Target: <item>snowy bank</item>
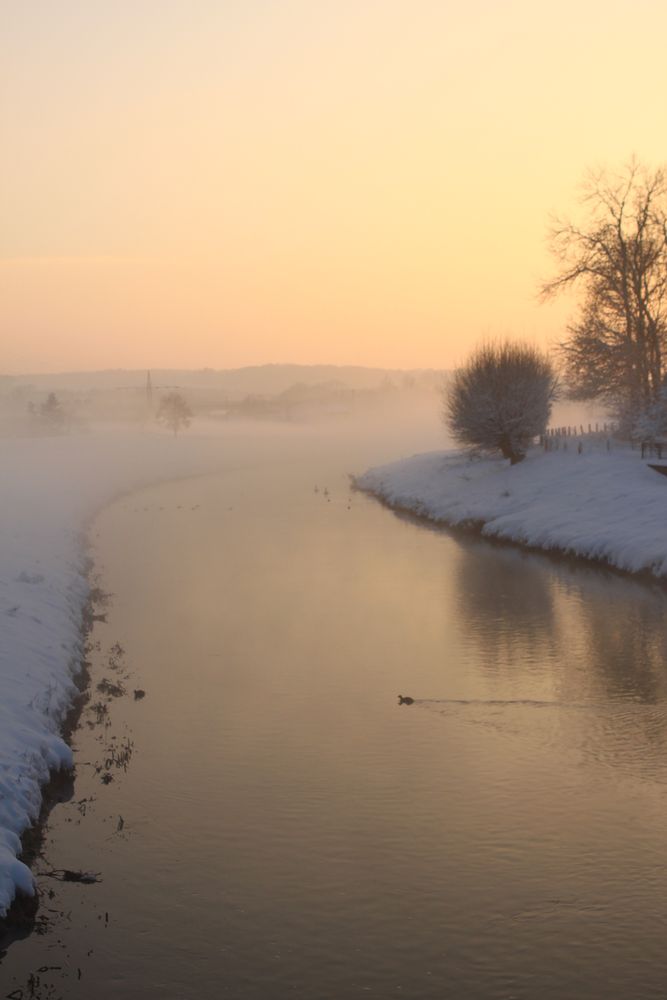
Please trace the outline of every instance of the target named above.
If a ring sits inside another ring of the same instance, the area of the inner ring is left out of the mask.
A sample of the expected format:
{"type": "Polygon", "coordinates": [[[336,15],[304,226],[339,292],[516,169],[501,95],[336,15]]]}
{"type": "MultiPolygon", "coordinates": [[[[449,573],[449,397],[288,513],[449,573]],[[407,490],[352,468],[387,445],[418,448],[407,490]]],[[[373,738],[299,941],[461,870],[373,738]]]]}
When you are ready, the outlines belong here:
{"type": "Polygon", "coordinates": [[[486,536],[598,560],[629,572],[647,571],[657,577],[667,577],[667,478],[653,471],[630,449],[607,450],[586,445],[583,455],[575,449],[546,453],[537,450],[513,468],[503,461],[490,459],[472,460],[455,451],[422,454],[368,471],[356,479],[356,485],[393,506],[450,526],[477,525],[486,536]]]}
{"type": "Polygon", "coordinates": [[[5,916],[17,890],[33,893],[32,874],[18,858],[21,833],[38,818],[42,799],[40,786],[48,779],[50,770],[71,764],[71,751],[60,735],[60,726],[77,691],[72,679],[82,660],[82,612],[89,591],[85,573],[85,545],[82,535],[88,519],[114,496],[156,481],[215,471],[244,461],[243,435],[213,427],[207,432],[189,431],[177,438],[163,432],[97,432],[85,435],[0,440],[1,483],[0,490],[0,918],[5,916]]]}
{"type": "Polygon", "coordinates": [[[18,858],[20,834],[39,817],[43,785],[52,770],[71,763],[71,751],[61,737],[61,726],[77,692],[73,679],[82,660],[82,613],[88,597],[84,532],[91,518],[113,498],[156,482],[212,472],[226,472],[273,462],[282,467],[294,457],[307,454],[316,460],[329,451],[347,456],[362,469],[369,455],[387,457],[414,447],[416,441],[438,441],[441,432],[431,407],[422,414],[401,409],[389,426],[386,413],[361,421],[304,424],[256,423],[198,423],[178,437],[157,429],[97,430],[87,434],[27,438],[0,437],[0,730],[0,921],[18,890],[33,892],[32,874],[18,858]]]}

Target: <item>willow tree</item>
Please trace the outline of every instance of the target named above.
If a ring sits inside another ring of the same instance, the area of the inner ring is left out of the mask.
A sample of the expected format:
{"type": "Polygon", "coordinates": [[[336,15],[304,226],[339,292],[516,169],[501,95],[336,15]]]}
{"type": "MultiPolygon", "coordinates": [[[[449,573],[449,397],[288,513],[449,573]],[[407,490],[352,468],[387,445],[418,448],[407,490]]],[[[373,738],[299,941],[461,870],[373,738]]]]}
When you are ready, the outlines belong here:
{"type": "Polygon", "coordinates": [[[521,343],[486,343],[475,351],[464,365],[455,371],[444,395],[444,420],[455,439],[462,445],[485,451],[498,451],[514,465],[522,460],[533,439],[545,431],[558,387],[556,373],[549,359],[535,348],[521,343]]]}
{"type": "Polygon", "coordinates": [[[630,421],[657,403],[664,382],[667,353],[667,180],[663,169],[650,171],[633,160],[618,175],[604,170],[587,175],[582,201],[585,211],[584,223],[576,224],[566,219],[556,219],[550,233],[550,247],[558,265],[557,274],[542,286],[542,296],[547,299],[571,288],[581,291],[579,312],[568,328],[568,338],[559,346],[567,381],[576,399],[599,399],[612,404],[630,421]]]}

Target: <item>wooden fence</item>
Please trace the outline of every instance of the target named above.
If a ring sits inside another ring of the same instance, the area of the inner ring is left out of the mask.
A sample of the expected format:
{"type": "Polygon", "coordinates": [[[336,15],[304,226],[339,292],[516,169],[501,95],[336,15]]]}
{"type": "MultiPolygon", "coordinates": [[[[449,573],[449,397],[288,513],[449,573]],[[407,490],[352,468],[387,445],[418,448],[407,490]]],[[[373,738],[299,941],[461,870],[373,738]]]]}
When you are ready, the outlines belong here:
{"type": "Polygon", "coordinates": [[[604,444],[607,450],[611,450],[612,439],[617,429],[616,424],[596,422],[585,425],[568,425],[548,428],[544,435],[540,436],[540,444],[546,451],[567,450],[571,448],[582,454],[585,442],[598,443],[604,444]]]}

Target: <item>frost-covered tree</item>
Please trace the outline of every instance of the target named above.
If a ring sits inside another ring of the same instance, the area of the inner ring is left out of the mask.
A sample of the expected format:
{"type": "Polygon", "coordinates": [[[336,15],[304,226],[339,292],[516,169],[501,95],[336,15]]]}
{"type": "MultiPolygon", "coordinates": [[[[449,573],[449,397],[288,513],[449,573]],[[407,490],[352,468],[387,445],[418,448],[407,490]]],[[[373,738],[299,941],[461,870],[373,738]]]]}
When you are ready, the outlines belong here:
{"type": "Polygon", "coordinates": [[[173,431],[175,437],[178,431],[189,426],[192,416],[192,412],[187,402],[179,393],[172,392],[161,399],[156,417],[157,420],[173,431]]]}
{"type": "Polygon", "coordinates": [[[663,387],[656,400],[644,408],[634,420],[632,427],[632,433],[633,437],[643,442],[652,443],[663,440],[667,438],[667,387],[663,387]]]}
{"type": "Polygon", "coordinates": [[[566,378],[576,399],[599,398],[612,405],[629,430],[639,413],[646,412],[657,400],[667,373],[667,176],[664,170],[649,171],[633,160],[618,175],[604,170],[589,174],[582,199],[586,214],[578,224],[568,219],[555,220],[549,241],[559,269],[555,277],[543,285],[542,293],[546,299],[571,288],[582,292],[580,311],[568,328],[569,336],[560,347],[566,378]]]}
{"type": "Polygon", "coordinates": [[[66,416],[61,403],[55,393],[50,392],[45,401],[39,406],[39,416],[43,424],[53,431],[58,431],[63,429],[66,421],[66,416]]]}
{"type": "Polygon", "coordinates": [[[512,342],[484,344],[475,351],[464,366],[456,370],[451,381],[444,391],[444,420],[455,439],[462,445],[488,451],[498,451],[513,464],[522,460],[533,439],[545,431],[558,385],[556,373],[548,358],[530,345],[512,342]]]}

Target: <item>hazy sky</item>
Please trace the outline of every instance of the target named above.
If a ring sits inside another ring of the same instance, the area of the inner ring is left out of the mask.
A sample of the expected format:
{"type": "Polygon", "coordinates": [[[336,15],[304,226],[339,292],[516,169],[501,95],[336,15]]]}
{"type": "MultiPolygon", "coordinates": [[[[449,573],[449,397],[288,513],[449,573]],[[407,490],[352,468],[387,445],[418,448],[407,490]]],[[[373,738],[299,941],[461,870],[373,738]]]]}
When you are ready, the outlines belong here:
{"type": "Polygon", "coordinates": [[[277,361],[445,367],[457,362],[483,336],[514,334],[544,344],[559,338],[571,305],[538,306],[536,284],[551,269],[544,241],[550,212],[574,210],[577,186],[587,166],[623,164],[633,153],[652,167],[665,161],[667,4],[660,0],[234,0],[0,0],[0,130],[3,154],[0,169],[0,372],[117,367],[222,367],[277,361]]]}

